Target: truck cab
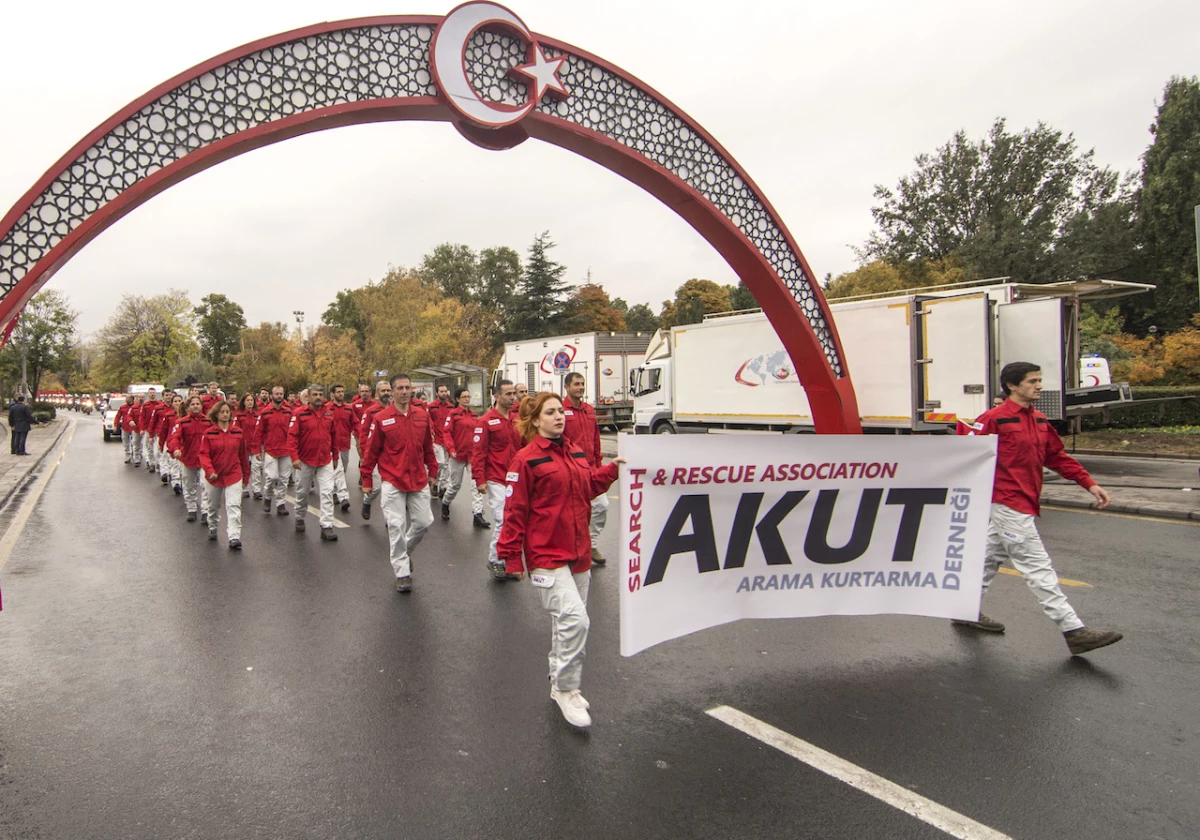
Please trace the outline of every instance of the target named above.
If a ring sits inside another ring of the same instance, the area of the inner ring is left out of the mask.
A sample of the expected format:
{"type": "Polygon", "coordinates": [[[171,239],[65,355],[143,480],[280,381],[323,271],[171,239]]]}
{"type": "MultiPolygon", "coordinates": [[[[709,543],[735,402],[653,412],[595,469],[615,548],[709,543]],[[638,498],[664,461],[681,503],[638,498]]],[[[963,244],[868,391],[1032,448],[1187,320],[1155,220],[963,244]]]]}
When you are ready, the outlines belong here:
{"type": "Polygon", "coordinates": [[[630,377],[630,392],[634,400],[633,421],[636,434],[672,434],[677,432],[672,420],[673,413],[672,396],[673,391],[671,379],[672,363],[669,357],[646,362],[632,371],[630,377]]]}

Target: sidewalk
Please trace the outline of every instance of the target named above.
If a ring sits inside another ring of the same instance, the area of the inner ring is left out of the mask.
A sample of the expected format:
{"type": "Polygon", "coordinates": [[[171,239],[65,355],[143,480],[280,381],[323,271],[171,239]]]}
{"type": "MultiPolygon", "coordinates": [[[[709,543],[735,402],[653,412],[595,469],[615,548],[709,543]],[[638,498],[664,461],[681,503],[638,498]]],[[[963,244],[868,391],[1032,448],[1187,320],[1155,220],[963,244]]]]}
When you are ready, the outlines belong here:
{"type": "MultiPolygon", "coordinates": [[[[60,414],[57,418],[49,423],[36,427],[29,432],[26,444],[27,456],[15,456],[0,448],[0,508],[6,506],[13,495],[24,482],[27,476],[35,470],[74,420],[66,418],[60,414]]],[[[5,444],[7,445],[8,432],[5,424],[5,444]]]]}

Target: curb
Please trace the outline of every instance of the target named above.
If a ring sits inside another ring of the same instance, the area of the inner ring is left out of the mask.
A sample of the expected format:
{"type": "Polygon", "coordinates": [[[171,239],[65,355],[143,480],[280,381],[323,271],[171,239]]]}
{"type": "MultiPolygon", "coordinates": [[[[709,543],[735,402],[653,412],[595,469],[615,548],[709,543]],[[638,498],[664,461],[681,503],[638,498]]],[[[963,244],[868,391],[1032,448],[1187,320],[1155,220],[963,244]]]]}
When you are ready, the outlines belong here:
{"type": "MultiPolygon", "coordinates": [[[[1114,501],[1102,512],[1144,516],[1153,516],[1161,518],[1200,522],[1200,510],[1187,511],[1174,508],[1163,508],[1145,504],[1133,504],[1114,501]]],[[[1090,499],[1047,499],[1044,495],[1041,500],[1042,505],[1046,505],[1096,511],[1094,504],[1090,499]]]]}
{"type": "Polygon", "coordinates": [[[1176,453],[1162,453],[1109,450],[1075,449],[1068,449],[1067,453],[1072,455],[1105,456],[1124,457],[1148,459],[1194,461],[1200,461],[1200,455],[1176,453]]]}
{"type": "Polygon", "coordinates": [[[65,417],[65,422],[53,441],[46,449],[29,467],[21,478],[0,499],[0,510],[4,509],[18,490],[23,487],[27,479],[46,459],[49,454],[54,451],[62,437],[75,421],[65,417]]]}

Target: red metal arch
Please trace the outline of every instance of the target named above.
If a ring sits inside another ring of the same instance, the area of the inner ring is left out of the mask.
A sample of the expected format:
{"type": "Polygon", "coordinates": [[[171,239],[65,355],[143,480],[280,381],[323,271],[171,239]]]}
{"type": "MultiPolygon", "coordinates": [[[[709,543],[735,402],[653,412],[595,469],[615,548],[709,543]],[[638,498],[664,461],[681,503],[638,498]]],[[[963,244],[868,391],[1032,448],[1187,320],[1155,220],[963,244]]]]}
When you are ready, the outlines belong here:
{"type": "MultiPolygon", "coordinates": [[[[798,301],[754,243],[710,201],[673,172],[600,133],[537,110],[517,125],[494,132],[467,125],[441,96],[414,96],[342,103],[289,116],[233,134],[194,151],[123,190],[59,241],[0,299],[0,324],[8,323],[61,266],[101,232],[141,204],[184,179],[241,153],[296,136],[339,126],[382,121],[414,120],[454,122],[467,139],[492,148],[508,148],[530,136],[572,151],[637,184],[692,225],[720,253],[757,298],[793,360],[808,397],[818,433],[861,433],[861,427],[853,388],[828,307],[815,282],[811,286],[841,363],[841,376],[836,374],[818,337],[798,301]]],[[[0,223],[0,236],[6,235],[40,196],[89,148],[145,108],[173,90],[235,60],[275,46],[334,31],[379,26],[427,25],[435,29],[442,16],[388,16],[320,24],[266,38],[219,55],[161,84],[113,115],[72,148],[23,196],[0,223]]],[[[718,151],[764,206],[811,281],[814,276],[781,219],[752,180],[708,133],[660,94],[613,65],[565,43],[537,35],[542,46],[588,60],[670,107],[694,133],[718,151]]]]}

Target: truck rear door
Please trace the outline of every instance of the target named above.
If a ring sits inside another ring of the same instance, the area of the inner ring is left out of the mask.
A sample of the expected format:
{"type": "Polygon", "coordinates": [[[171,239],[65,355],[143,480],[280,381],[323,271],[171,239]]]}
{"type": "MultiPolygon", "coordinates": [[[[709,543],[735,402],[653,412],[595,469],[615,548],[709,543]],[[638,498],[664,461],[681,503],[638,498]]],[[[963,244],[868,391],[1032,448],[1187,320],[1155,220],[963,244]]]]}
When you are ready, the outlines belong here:
{"type": "Polygon", "coordinates": [[[1043,391],[1035,407],[1051,420],[1064,419],[1064,394],[1066,387],[1064,367],[1065,342],[1064,337],[1063,299],[1055,297],[1026,300],[1000,305],[997,313],[998,329],[998,365],[996,369],[997,388],[999,371],[1006,364],[1017,361],[1024,361],[1040,365],[1043,379],[1043,391]]]}
{"type": "Polygon", "coordinates": [[[990,407],[991,335],[988,298],[986,294],[978,293],[952,297],[921,298],[917,337],[920,344],[916,382],[916,429],[935,429],[953,425],[959,417],[972,420],[990,407]]]}

